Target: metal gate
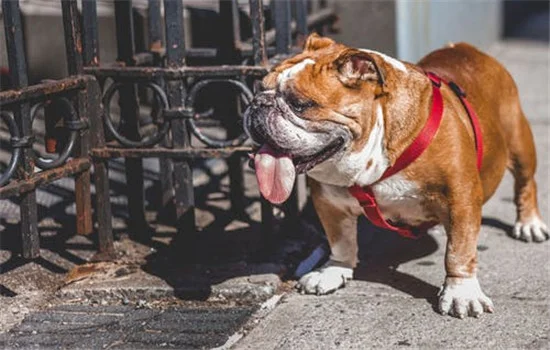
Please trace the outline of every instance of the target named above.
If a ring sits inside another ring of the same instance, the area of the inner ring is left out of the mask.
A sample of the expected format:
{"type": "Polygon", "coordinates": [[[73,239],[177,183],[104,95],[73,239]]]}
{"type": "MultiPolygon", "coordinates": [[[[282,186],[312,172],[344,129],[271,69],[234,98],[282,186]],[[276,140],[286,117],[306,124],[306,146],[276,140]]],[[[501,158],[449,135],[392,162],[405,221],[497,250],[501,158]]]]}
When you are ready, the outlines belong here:
{"type": "MultiPolygon", "coordinates": [[[[0,93],[1,116],[11,132],[12,160],[0,180],[0,198],[19,196],[21,200],[21,228],[24,258],[36,258],[39,253],[35,191],[36,187],[65,176],[76,176],[77,233],[86,234],[92,231],[90,180],[92,165],[96,192],[95,215],[100,253],[109,258],[113,250],[107,160],[124,157],[129,208],[129,231],[135,239],[147,241],[150,237],[144,207],[144,186],[142,158],[160,158],[161,210],[170,211],[179,231],[186,235],[195,230],[192,160],[208,158],[225,158],[229,167],[230,197],[233,213],[244,209],[243,164],[251,147],[245,145],[246,137],[240,123],[240,114],[251,100],[256,84],[267,72],[270,66],[298,50],[310,29],[323,33],[336,20],[334,12],[324,1],[288,0],[271,1],[269,8],[274,24],[266,23],[264,4],[261,0],[251,0],[247,3],[251,30],[250,38],[241,38],[241,0],[220,0],[217,22],[221,28],[212,47],[192,47],[184,42],[184,9],[182,0],[149,0],[147,12],[147,44],[137,45],[132,0],[114,1],[117,47],[117,61],[112,64],[100,64],[96,0],[84,0],[79,14],[77,0],[61,0],[70,78],[27,87],[25,58],[18,0],[2,0],[11,80],[15,89],[0,93]],[[40,107],[45,107],[46,131],[61,127],[69,134],[63,141],[47,133],[46,147],[55,148],[59,143],[58,158],[46,161],[32,151],[33,137],[31,129],[34,114],[40,107]],[[201,129],[217,120],[225,131],[225,139],[207,134],[201,129]],[[145,119],[139,112],[144,103],[152,110],[145,119]],[[119,113],[113,113],[116,96],[119,104],[119,113]],[[138,53],[137,46],[146,46],[146,50],[138,53]],[[221,109],[225,117],[215,115],[221,109]],[[34,172],[35,165],[43,170],[34,172]]],[[[267,202],[262,201],[262,223],[269,231],[273,222],[273,209],[267,202]]],[[[284,207],[289,216],[299,211],[295,194],[284,207]]]]}
{"type": "MultiPolygon", "coordinates": [[[[100,101],[101,91],[94,76],[83,75],[83,67],[80,32],[76,2],[62,2],[62,6],[69,77],[55,81],[47,81],[37,85],[28,86],[27,71],[19,1],[3,0],[2,7],[9,66],[9,76],[11,85],[14,89],[0,93],[0,114],[10,133],[11,159],[0,179],[0,199],[19,197],[23,257],[29,259],[37,258],[40,253],[39,234],[37,224],[36,188],[61,178],[71,176],[75,176],[76,228],[77,234],[90,234],[93,230],[91,194],[91,169],[93,161],[89,156],[90,150],[103,144],[100,101]],[[37,112],[44,107],[47,123],[47,147],[53,153],[58,153],[57,158],[44,158],[33,151],[34,136],[32,130],[32,125],[37,112]],[[54,137],[54,131],[60,127],[67,132],[67,137],[62,140],[54,137]]],[[[99,241],[99,250],[106,253],[112,252],[112,234],[110,224],[110,209],[107,204],[106,210],[97,210],[99,241]]],[[[97,161],[94,165],[97,203],[109,203],[109,188],[106,168],[103,163],[97,161]]]]}

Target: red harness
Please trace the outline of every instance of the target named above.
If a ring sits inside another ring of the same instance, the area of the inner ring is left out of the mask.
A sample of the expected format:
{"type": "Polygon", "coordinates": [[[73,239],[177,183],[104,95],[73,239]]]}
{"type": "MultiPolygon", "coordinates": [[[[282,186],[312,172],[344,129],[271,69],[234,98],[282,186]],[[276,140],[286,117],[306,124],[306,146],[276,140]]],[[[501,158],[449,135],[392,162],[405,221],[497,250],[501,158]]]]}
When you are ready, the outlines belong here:
{"type": "MultiPolygon", "coordinates": [[[[477,167],[479,171],[482,165],[483,147],[481,129],[478,116],[472,107],[466,99],[466,95],[461,88],[453,82],[446,82],[437,75],[428,71],[427,75],[432,83],[432,103],[430,115],[425,125],[416,138],[406,150],[401,155],[396,161],[394,165],[388,168],[377,182],[379,182],[391,176],[404,169],[418,158],[428,147],[439,128],[442,118],[444,107],[443,100],[440,89],[442,81],[448,85],[459,98],[468,114],[473,128],[477,153],[477,167]]],[[[400,226],[394,226],[385,220],[377,204],[375,196],[373,192],[372,185],[363,187],[356,185],[350,187],[349,191],[358,201],[362,207],[367,218],[375,225],[381,228],[394,231],[403,236],[409,238],[417,238],[422,233],[436,224],[432,222],[424,223],[418,227],[400,226]]]]}

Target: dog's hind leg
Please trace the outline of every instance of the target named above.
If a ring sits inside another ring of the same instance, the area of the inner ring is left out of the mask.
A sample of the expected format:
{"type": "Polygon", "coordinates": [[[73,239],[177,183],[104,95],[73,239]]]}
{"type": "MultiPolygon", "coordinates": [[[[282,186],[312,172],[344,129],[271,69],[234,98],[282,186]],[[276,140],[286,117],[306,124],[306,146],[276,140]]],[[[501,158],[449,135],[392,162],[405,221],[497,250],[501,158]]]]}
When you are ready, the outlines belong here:
{"type": "Polygon", "coordinates": [[[528,241],[542,242],[549,238],[549,233],[547,225],[542,221],[537,202],[537,185],[534,177],[537,163],[536,158],[536,152],[531,129],[520,107],[518,105],[517,121],[513,124],[516,128],[510,128],[506,130],[509,150],[509,162],[508,167],[515,179],[514,192],[514,199],[517,209],[517,216],[516,223],[513,229],[512,236],[517,239],[528,241]]]}

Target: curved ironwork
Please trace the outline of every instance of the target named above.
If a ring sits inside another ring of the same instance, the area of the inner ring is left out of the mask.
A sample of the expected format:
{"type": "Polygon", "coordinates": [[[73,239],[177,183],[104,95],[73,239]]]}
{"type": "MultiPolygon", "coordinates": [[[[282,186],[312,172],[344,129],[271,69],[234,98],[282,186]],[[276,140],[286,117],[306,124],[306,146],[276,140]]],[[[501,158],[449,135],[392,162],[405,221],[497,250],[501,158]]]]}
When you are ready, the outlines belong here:
{"type": "MultiPolygon", "coordinates": [[[[35,150],[35,162],[36,166],[43,170],[55,168],[65,163],[71,154],[76,144],[79,133],[78,131],[85,126],[78,117],[73,105],[67,98],[62,97],[54,100],[54,103],[61,103],[65,109],[63,112],[64,127],[70,130],[69,139],[66,145],[60,153],[58,157],[52,159],[42,158],[35,150]]],[[[44,106],[43,102],[32,105],[31,112],[31,122],[34,122],[38,109],[44,106]]]]}
{"type": "MultiPolygon", "coordinates": [[[[163,120],[156,133],[148,136],[138,141],[130,140],[118,132],[112,121],[110,113],[110,104],[114,94],[126,83],[116,82],[108,87],[104,94],[103,99],[104,111],[103,116],[104,122],[109,131],[122,146],[131,147],[146,147],[154,145],[160,142],[164,138],[168,131],[170,126],[169,121],[165,119],[163,120]]],[[[143,82],[144,85],[152,89],[154,93],[160,100],[162,106],[161,110],[167,110],[169,107],[168,99],[163,89],[158,85],[152,82],[143,82]]]]}
{"type": "Polygon", "coordinates": [[[5,122],[8,128],[11,137],[10,142],[13,149],[13,153],[12,154],[6,170],[0,177],[0,186],[2,186],[9,182],[11,178],[16,170],[17,165],[20,159],[22,150],[21,149],[24,144],[21,139],[18,127],[12,114],[5,111],[0,111],[0,115],[1,119],[5,122]]]}
{"type": "MultiPolygon", "coordinates": [[[[186,106],[192,110],[199,92],[207,86],[211,84],[221,83],[230,84],[240,89],[244,98],[246,105],[250,104],[253,98],[253,94],[247,86],[242,81],[230,79],[229,80],[223,79],[205,79],[207,80],[202,80],[195,84],[190,90],[186,100],[186,106]]],[[[196,123],[196,119],[201,118],[203,115],[199,113],[193,115],[193,118],[188,118],[188,124],[192,133],[201,141],[210,147],[219,148],[242,145],[248,138],[248,137],[244,131],[237,137],[229,140],[216,140],[202,133],[196,123]]]]}

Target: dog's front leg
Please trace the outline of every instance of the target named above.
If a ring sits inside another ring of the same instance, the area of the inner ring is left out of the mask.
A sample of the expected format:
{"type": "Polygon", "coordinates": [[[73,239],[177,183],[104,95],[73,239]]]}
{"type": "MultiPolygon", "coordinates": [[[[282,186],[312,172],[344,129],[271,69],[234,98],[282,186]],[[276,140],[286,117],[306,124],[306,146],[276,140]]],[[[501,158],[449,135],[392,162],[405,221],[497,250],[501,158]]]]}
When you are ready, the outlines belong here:
{"type": "Polygon", "coordinates": [[[358,206],[355,200],[348,192],[346,188],[327,185],[310,180],[312,198],[316,210],[327,236],[331,251],[330,260],[320,268],[303,276],[298,283],[301,291],[311,294],[327,294],[345,285],[346,281],[353,278],[353,269],[357,263],[357,215],[353,209],[358,206]]]}
{"type": "Polygon", "coordinates": [[[450,198],[450,213],[446,228],[448,238],[447,242],[445,260],[446,275],[445,282],[439,293],[439,309],[442,314],[449,314],[456,317],[463,318],[467,316],[479,317],[484,312],[493,312],[493,303],[482,291],[476,275],[477,265],[477,244],[481,223],[481,208],[482,204],[480,183],[464,184],[457,187],[462,190],[450,198]]]}

